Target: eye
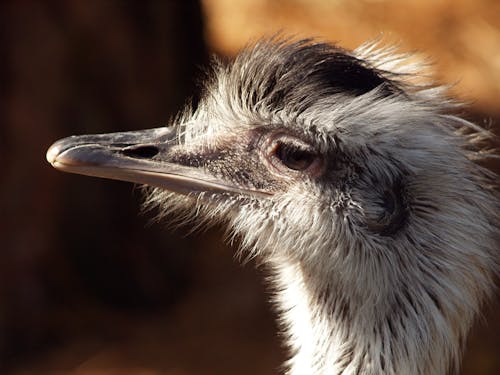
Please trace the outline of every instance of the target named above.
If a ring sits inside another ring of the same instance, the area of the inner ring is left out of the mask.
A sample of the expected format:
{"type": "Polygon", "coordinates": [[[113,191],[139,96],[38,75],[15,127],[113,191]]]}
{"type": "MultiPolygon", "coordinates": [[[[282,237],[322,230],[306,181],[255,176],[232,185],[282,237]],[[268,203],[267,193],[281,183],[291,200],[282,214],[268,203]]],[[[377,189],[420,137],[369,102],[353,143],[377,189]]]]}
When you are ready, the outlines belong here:
{"type": "Polygon", "coordinates": [[[287,144],[283,142],[277,142],[275,151],[275,155],[283,165],[292,170],[301,171],[305,170],[312,165],[315,160],[317,156],[312,150],[308,150],[301,147],[297,145],[291,144],[287,144]]]}
{"type": "Polygon", "coordinates": [[[324,161],[322,157],[314,147],[310,143],[306,142],[299,138],[286,134],[277,134],[267,139],[264,154],[267,161],[276,173],[291,175],[293,173],[296,177],[298,173],[307,174],[311,176],[320,174],[323,170],[324,161]]]}

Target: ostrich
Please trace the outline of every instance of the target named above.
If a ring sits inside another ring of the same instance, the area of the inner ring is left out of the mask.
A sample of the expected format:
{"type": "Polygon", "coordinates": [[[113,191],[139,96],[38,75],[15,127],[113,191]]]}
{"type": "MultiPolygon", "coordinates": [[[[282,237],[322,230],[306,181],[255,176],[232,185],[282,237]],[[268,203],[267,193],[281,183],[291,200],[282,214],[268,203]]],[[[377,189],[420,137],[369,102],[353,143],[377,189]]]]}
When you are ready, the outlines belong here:
{"type": "Polygon", "coordinates": [[[244,257],[256,257],[267,266],[281,323],[291,354],[286,366],[286,374],[457,374],[467,334],[483,303],[492,296],[498,268],[499,200],[494,186],[497,176],[476,164],[488,132],[456,115],[459,105],[447,98],[445,87],[419,82],[417,72],[421,68],[393,49],[381,49],[375,44],[366,44],[351,52],[331,44],[308,40],[286,40],[275,38],[261,41],[243,51],[231,64],[215,62],[198,108],[185,110],[169,127],[110,134],[74,136],[55,142],[47,152],[47,160],[58,170],[149,185],[146,205],[159,205],[163,213],[174,213],[211,223],[225,222],[231,236],[239,236],[244,257]]]}

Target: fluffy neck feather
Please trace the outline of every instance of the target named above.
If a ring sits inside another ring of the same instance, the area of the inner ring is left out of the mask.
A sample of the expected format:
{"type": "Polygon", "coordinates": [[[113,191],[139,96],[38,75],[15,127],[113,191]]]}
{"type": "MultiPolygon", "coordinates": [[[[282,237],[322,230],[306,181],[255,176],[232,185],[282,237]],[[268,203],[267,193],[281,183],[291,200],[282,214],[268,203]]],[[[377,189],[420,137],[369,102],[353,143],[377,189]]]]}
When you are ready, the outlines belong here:
{"type": "Polygon", "coordinates": [[[343,285],[342,277],[331,275],[325,276],[321,270],[306,270],[300,262],[282,260],[273,263],[275,272],[276,302],[282,314],[282,326],[288,336],[288,343],[292,351],[292,357],[289,361],[287,374],[293,375],[312,374],[318,375],[353,374],[395,374],[402,375],[455,373],[458,369],[464,337],[471,323],[473,314],[464,308],[460,313],[447,316],[446,308],[438,303],[429,303],[424,296],[415,296],[418,286],[410,290],[384,290],[383,286],[370,285],[356,293],[354,285],[343,285]],[[377,290],[381,293],[367,293],[368,290],[377,290]],[[328,278],[331,283],[324,283],[328,278]]]}

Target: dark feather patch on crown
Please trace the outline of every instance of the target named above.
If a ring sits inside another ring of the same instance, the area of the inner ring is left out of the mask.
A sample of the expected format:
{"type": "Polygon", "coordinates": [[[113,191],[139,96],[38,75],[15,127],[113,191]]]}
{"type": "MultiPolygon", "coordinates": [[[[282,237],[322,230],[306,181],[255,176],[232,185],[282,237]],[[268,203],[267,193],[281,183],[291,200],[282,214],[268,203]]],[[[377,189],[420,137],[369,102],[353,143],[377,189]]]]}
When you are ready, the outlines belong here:
{"type": "Polygon", "coordinates": [[[272,40],[258,42],[253,48],[248,49],[238,56],[234,62],[227,68],[230,78],[229,83],[232,87],[232,93],[237,95],[242,105],[251,107],[262,104],[275,111],[286,107],[300,113],[318,100],[336,94],[359,96],[378,89],[381,97],[390,96],[401,91],[395,82],[384,76],[381,72],[337,46],[324,43],[314,43],[309,40],[302,40],[291,43],[285,40],[278,41],[272,40]]]}

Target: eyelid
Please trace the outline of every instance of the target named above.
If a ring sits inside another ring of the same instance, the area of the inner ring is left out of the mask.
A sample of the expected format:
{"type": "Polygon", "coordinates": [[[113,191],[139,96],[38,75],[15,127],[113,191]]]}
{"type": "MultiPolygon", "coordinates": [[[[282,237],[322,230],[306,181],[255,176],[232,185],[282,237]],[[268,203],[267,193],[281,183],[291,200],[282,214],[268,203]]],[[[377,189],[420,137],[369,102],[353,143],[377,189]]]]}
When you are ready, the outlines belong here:
{"type": "Polygon", "coordinates": [[[278,142],[284,145],[290,144],[305,151],[309,151],[317,153],[313,146],[309,143],[296,136],[283,132],[277,132],[272,134],[264,140],[266,148],[274,148],[278,142]]]}

